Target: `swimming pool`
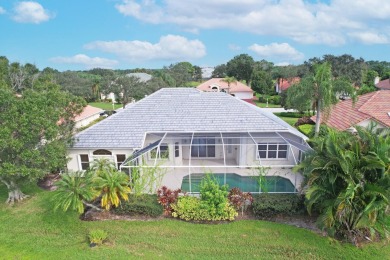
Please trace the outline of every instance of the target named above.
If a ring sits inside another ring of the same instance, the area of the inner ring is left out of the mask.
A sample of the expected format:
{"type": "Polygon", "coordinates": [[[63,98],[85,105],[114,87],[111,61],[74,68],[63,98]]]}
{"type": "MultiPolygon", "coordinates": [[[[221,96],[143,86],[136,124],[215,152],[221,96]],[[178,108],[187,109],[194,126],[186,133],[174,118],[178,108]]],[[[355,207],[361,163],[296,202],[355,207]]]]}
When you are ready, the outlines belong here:
{"type": "MultiPolygon", "coordinates": [[[[254,176],[241,176],[237,174],[231,173],[226,173],[226,183],[230,189],[236,187],[240,188],[242,191],[255,193],[260,192],[277,192],[286,193],[297,192],[294,186],[289,179],[284,178],[279,176],[268,176],[262,177],[262,183],[261,188],[258,181],[254,176]]],[[[199,192],[199,186],[205,174],[191,174],[191,192],[199,192]]],[[[182,191],[190,192],[189,175],[184,176],[181,187],[182,191]]],[[[212,175],[216,178],[221,185],[225,183],[225,174],[221,173],[213,173],[212,175]]]]}

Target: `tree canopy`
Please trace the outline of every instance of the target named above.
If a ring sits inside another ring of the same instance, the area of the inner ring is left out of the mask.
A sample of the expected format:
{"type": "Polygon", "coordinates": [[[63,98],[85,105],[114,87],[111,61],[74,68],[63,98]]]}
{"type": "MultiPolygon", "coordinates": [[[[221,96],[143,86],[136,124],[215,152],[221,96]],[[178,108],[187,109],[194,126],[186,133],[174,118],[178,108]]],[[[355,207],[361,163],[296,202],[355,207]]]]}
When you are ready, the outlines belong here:
{"type": "Polygon", "coordinates": [[[226,67],[227,75],[230,77],[235,77],[238,81],[245,80],[246,84],[250,85],[251,80],[255,62],[253,58],[247,54],[239,54],[241,55],[236,56],[227,63],[226,67]]]}
{"type": "Polygon", "coordinates": [[[20,191],[20,185],[24,182],[33,182],[49,173],[63,168],[66,164],[67,160],[66,156],[68,147],[72,142],[72,136],[74,123],[73,120],[74,115],[80,113],[84,104],[83,100],[74,96],[69,93],[61,91],[58,85],[48,82],[39,82],[34,84],[34,88],[26,89],[17,94],[10,86],[3,84],[0,87],[0,180],[8,188],[9,196],[7,202],[12,203],[22,199],[26,196],[20,191]]]}

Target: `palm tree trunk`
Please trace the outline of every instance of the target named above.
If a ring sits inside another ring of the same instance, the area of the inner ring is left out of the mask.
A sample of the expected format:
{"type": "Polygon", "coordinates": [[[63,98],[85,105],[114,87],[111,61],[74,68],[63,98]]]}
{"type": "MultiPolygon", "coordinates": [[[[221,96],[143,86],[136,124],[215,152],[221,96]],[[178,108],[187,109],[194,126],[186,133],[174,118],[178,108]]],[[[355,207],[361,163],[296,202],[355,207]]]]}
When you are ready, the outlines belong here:
{"type": "Polygon", "coordinates": [[[318,137],[319,133],[320,127],[321,122],[320,115],[321,100],[317,100],[316,112],[316,116],[315,133],[315,137],[318,137]]]}

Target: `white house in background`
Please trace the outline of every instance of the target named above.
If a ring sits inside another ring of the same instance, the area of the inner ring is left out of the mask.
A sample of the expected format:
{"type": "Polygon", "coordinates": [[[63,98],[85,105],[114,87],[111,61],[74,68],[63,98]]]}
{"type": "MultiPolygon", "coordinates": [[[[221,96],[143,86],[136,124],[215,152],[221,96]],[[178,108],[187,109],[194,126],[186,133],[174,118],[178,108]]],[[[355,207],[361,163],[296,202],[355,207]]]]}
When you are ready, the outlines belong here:
{"type": "Polygon", "coordinates": [[[229,93],[237,98],[253,104],[254,104],[253,99],[253,90],[248,86],[238,81],[236,82],[230,83],[230,87],[226,81],[225,83],[223,78],[213,78],[208,80],[197,86],[197,89],[206,92],[224,92],[229,93]]]}
{"type": "Polygon", "coordinates": [[[86,170],[94,159],[105,157],[110,158],[118,168],[131,174],[131,169],[142,163],[142,167],[153,167],[158,166],[165,171],[161,184],[173,189],[180,188],[189,192],[198,192],[200,180],[205,172],[212,172],[222,183],[226,183],[231,187],[238,187],[245,191],[258,192],[266,191],[271,192],[297,192],[303,179],[301,175],[292,172],[292,167],[298,163],[303,153],[310,149],[306,142],[307,137],[271,113],[222,92],[217,93],[205,92],[190,88],[164,88],[129,106],[122,111],[77,134],[74,146],[69,149],[70,160],[67,166],[69,170],[86,170]],[[253,177],[259,167],[264,167],[263,185],[259,185],[253,177]]]}
{"type": "Polygon", "coordinates": [[[89,105],[87,105],[80,114],[75,117],[74,119],[75,123],[75,128],[77,129],[86,126],[92,122],[100,117],[100,114],[104,112],[104,110],[99,108],[94,107],[89,105]]]}

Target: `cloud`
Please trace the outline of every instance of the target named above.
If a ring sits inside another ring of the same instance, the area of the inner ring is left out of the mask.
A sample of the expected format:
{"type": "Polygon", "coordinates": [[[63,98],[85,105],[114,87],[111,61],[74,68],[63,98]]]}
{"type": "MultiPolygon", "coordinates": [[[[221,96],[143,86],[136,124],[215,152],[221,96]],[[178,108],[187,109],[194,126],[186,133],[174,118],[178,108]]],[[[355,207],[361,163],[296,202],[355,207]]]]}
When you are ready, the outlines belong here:
{"type": "Polygon", "coordinates": [[[350,33],[349,36],[356,39],[356,40],[365,44],[385,44],[389,43],[389,37],[388,37],[385,35],[372,32],[353,32],[355,33],[350,33]]]}
{"type": "Polygon", "coordinates": [[[0,14],[2,14],[6,13],[6,10],[2,7],[0,5],[0,14]]]}
{"type": "Polygon", "coordinates": [[[248,48],[263,58],[271,58],[275,60],[292,61],[298,61],[303,60],[304,56],[304,54],[298,51],[291,46],[287,43],[272,43],[268,45],[262,45],[254,44],[250,46],[248,48]]]}
{"type": "Polygon", "coordinates": [[[206,55],[206,49],[204,44],[198,40],[189,40],[185,37],[174,35],[167,35],[161,37],[158,43],[154,44],[146,41],[96,41],[85,45],[84,47],[89,50],[94,49],[109,53],[112,53],[123,59],[135,62],[155,60],[166,60],[177,61],[190,60],[200,58],[206,55]]]}
{"type": "Polygon", "coordinates": [[[22,23],[33,23],[38,24],[47,21],[55,16],[49,12],[50,11],[44,9],[42,5],[41,6],[38,2],[28,1],[24,1],[16,4],[14,8],[14,14],[12,18],[14,21],[22,23]]]}
{"type": "Polygon", "coordinates": [[[347,0],[320,0],[316,1],[296,0],[243,0],[239,1],[227,0],[191,0],[181,1],[171,0],[161,1],[143,0],[139,1],[133,0],[122,0],[121,3],[115,5],[117,11],[125,16],[133,17],[147,23],[160,24],[172,24],[180,26],[183,30],[196,32],[203,29],[228,29],[249,32],[255,34],[285,37],[304,44],[323,44],[336,46],[345,44],[349,41],[359,41],[365,43],[365,38],[353,36],[355,34],[363,31],[372,32],[370,31],[382,32],[386,38],[390,36],[387,26],[390,21],[390,1],[376,0],[367,1],[347,0]]]}
{"type": "Polygon", "coordinates": [[[119,63],[117,62],[119,61],[114,60],[97,57],[93,57],[93,58],[83,54],[78,54],[71,57],[54,57],[49,60],[56,63],[75,64],[79,65],[83,65],[87,68],[112,68],[119,63]]]}

